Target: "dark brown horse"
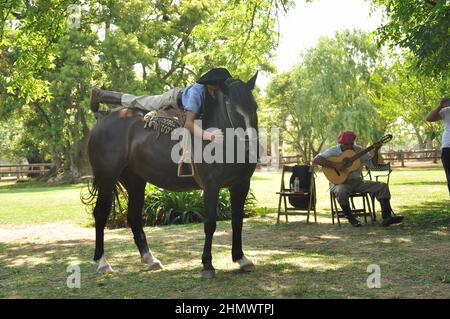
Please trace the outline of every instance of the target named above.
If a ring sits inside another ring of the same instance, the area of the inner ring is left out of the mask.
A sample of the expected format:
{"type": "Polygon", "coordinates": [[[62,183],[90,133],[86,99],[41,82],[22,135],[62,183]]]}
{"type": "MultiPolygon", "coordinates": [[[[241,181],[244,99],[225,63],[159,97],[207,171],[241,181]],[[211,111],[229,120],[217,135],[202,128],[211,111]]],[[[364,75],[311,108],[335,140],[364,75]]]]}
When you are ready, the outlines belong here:
{"type": "MultiPolygon", "coordinates": [[[[236,163],[204,162],[194,164],[198,175],[197,183],[193,178],[177,177],[177,163],[171,159],[171,150],[178,141],[172,140],[170,135],[163,134],[144,128],[143,111],[133,108],[125,108],[100,117],[92,131],[88,145],[89,157],[94,177],[93,188],[91,194],[97,196],[94,211],[96,234],[96,243],[94,260],[99,263],[97,272],[112,271],[104,255],[104,228],[111,209],[115,187],[120,182],[127,190],[129,198],[127,220],[132,230],[135,242],[140,253],[142,262],[147,263],[149,269],[162,269],[162,263],[154,257],[148,246],[142,223],[142,212],[144,201],[144,190],[147,182],[171,191],[189,191],[203,188],[205,215],[204,225],[205,240],[202,258],[203,267],[202,276],[206,278],[214,277],[215,271],[212,262],[212,241],[216,226],[216,214],[219,190],[224,187],[230,190],[232,214],[232,260],[239,263],[241,270],[250,271],[254,269],[253,263],[245,257],[242,248],[242,231],[245,201],[249,190],[250,180],[256,166],[255,162],[236,163]]],[[[203,128],[220,128],[224,133],[224,140],[227,141],[228,128],[257,128],[257,106],[252,94],[257,74],[247,83],[237,79],[228,80],[215,98],[210,97],[206,98],[202,121],[203,128]]],[[[225,157],[230,151],[225,142],[221,145],[225,157]]],[[[202,148],[207,147],[210,142],[202,141],[202,148]]],[[[248,144],[245,150],[247,160],[249,151],[248,144]]],[[[99,111],[93,108],[94,114],[99,111]]]]}

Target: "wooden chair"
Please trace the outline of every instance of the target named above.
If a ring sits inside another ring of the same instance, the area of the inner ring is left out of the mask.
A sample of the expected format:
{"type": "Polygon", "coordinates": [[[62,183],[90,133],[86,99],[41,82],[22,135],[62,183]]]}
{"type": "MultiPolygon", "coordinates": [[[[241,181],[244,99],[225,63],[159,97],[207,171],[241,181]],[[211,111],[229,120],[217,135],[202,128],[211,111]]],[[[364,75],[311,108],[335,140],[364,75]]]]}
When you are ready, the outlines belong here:
{"type": "MultiPolygon", "coordinates": [[[[364,217],[365,224],[367,222],[367,216],[369,216],[372,224],[375,222],[375,212],[371,203],[372,199],[370,193],[366,192],[361,193],[354,193],[350,194],[350,199],[349,197],[350,205],[350,209],[352,214],[356,217],[364,217]],[[355,198],[360,198],[362,201],[361,208],[356,208],[355,202],[355,198]]],[[[341,217],[345,217],[343,212],[337,201],[334,193],[330,189],[330,198],[332,219],[332,223],[335,224],[335,218],[336,218],[339,226],[341,226],[340,219],[341,217]]]]}
{"type": "MultiPolygon", "coordinates": [[[[391,171],[392,173],[391,162],[384,164],[379,164],[371,168],[366,167],[366,174],[363,176],[365,177],[369,176],[369,178],[372,182],[374,179],[378,182],[380,177],[384,179],[385,179],[386,184],[389,185],[390,177],[391,171]]],[[[372,209],[374,214],[374,221],[376,221],[376,217],[375,212],[376,210],[375,205],[376,201],[374,196],[370,195],[372,205],[372,209]]]]}
{"type": "Polygon", "coordinates": [[[307,216],[307,223],[309,223],[310,213],[312,210],[314,213],[314,219],[317,223],[316,206],[316,191],[314,167],[309,165],[298,165],[292,166],[284,165],[282,168],[282,174],[280,191],[275,194],[279,194],[279,199],[277,220],[277,224],[279,224],[281,215],[284,214],[287,222],[288,222],[288,215],[302,215],[307,216]],[[307,176],[302,178],[298,175],[300,182],[300,191],[295,192],[290,183],[297,177],[293,174],[296,173],[298,169],[302,169],[308,172],[307,176]],[[286,173],[291,173],[290,176],[289,187],[286,187],[285,178],[286,173]],[[282,210],[282,200],[284,204],[284,210],[282,210]],[[289,201],[289,207],[287,203],[287,198],[289,201]]]}
{"type": "Polygon", "coordinates": [[[384,164],[379,164],[371,168],[366,168],[366,172],[365,176],[369,176],[369,177],[372,182],[375,177],[375,181],[380,181],[378,180],[381,176],[382,177],[386,178],[386,184],[388,184],[389,186],[390,175],[392,171],[391,164],[392,163],[388,163],[384,164]]]}

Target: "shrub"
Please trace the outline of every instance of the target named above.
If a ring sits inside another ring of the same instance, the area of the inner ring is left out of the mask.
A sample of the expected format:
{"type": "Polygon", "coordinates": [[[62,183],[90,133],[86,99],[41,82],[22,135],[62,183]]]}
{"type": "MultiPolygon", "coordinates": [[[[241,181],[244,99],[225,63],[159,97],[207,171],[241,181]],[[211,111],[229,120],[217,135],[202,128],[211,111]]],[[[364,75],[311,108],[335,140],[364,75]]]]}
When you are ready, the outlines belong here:
{"type": "MultiPolygon", "coordinates": [[[[162,189],[148,183],[145,190],[143,214],[143,225],[148,226],[182,224],[201,222],[204,220],[204,214],[203,195],[202,191],[197,190],[189,192],[173,192],[162,189]]],[[[125,227],[127,223],[126,219],[128,199],[126,191],[119,186],[110,216],[108,217],[107,228],[116,228],[125,227]]],[[[230,195],[228,189],[220,189],[217,214],[217,220],[227,220],[231,219],[231,212],[230,195]]],[[[251,189],[245,202],[244,213],[245,218],[255,215],[256,199],[251,189]]]]}

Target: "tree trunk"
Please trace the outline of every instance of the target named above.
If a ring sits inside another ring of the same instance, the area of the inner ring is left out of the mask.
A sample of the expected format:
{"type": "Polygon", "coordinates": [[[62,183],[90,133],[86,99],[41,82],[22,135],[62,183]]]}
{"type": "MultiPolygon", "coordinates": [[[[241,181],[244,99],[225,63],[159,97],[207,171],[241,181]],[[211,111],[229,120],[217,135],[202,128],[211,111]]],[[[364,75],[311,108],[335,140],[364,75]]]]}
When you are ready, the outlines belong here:
{"type": "Polygon", "coordinates": [[[419,131],[415,127],[414,129],[415,133],[417,137],[419,145],[419,149],[422,150],[426,149],[425,148],[425,144],[423,139],[419,131]]]}
{"type": "Polygon", "coordinates": [[[55,150],[52,148],[51,147],[50,154],[51,152],[52,163],[54,164],[54,168],[50,175],[52,176],[56,176],[57,172],[61,170],[63,167],[63,162],[59,153],[55,150]]]}
{"type": "Polygon", "coordinates": [[[73,162],[72,164],[73,168],[73,172],[76,173],[77,177],[80,177],[92,174],[91,167],[88,159],[87,148],[88,141],[89,135],[85,135],[76,145],[73,145],[73,162]]]}
{"type": "Polygon", "coordinates": [[[92,174],[90,164],[88,158],[87,148],[89,137],[90,132],[88,127],[84,110],[79,107],[77,114],[77,119],[80,124],[82,128],[82,136],[79,136],[76,140],[71,146],[70,153],[70,173],[73,180],[75,182],[79,181],[82,176],[90,175],[92,174]]]}

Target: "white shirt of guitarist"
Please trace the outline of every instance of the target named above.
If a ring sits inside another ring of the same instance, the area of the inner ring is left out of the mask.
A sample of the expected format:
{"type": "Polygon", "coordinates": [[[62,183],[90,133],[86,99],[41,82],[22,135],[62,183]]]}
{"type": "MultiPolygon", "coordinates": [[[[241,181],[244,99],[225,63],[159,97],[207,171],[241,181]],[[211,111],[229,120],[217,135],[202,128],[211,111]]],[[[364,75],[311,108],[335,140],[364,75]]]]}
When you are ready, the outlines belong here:
{"type": "Polygon", "coordinates": [[[439,111],[439,115],[440,115],[444,122],[444,130],[442,138],[442,144],[441,148],[450,148],[450,107],[445,107],[439,111]]]}
{"type": "MultiPolygon", "coordinates": [[[[343,152],[341,148],[339,144],[326,150],[321,153],[317,154],[323,158],[327,158],[333,156],[338,156],[342,154],[343,152]]],[[[367,167],[371,168],[373,167],[372,158],[373,156],[369,153],[364,154],[360,157],[362,164],[367,167]]],[[[360,168],[356,170],[349,173],[347,180],[356,179],[361,179],[362,165],[360,168]]],[[[365,149],[360,146],[355,144],[353,148],[355,152],[359,152],[365,149]]]]}

